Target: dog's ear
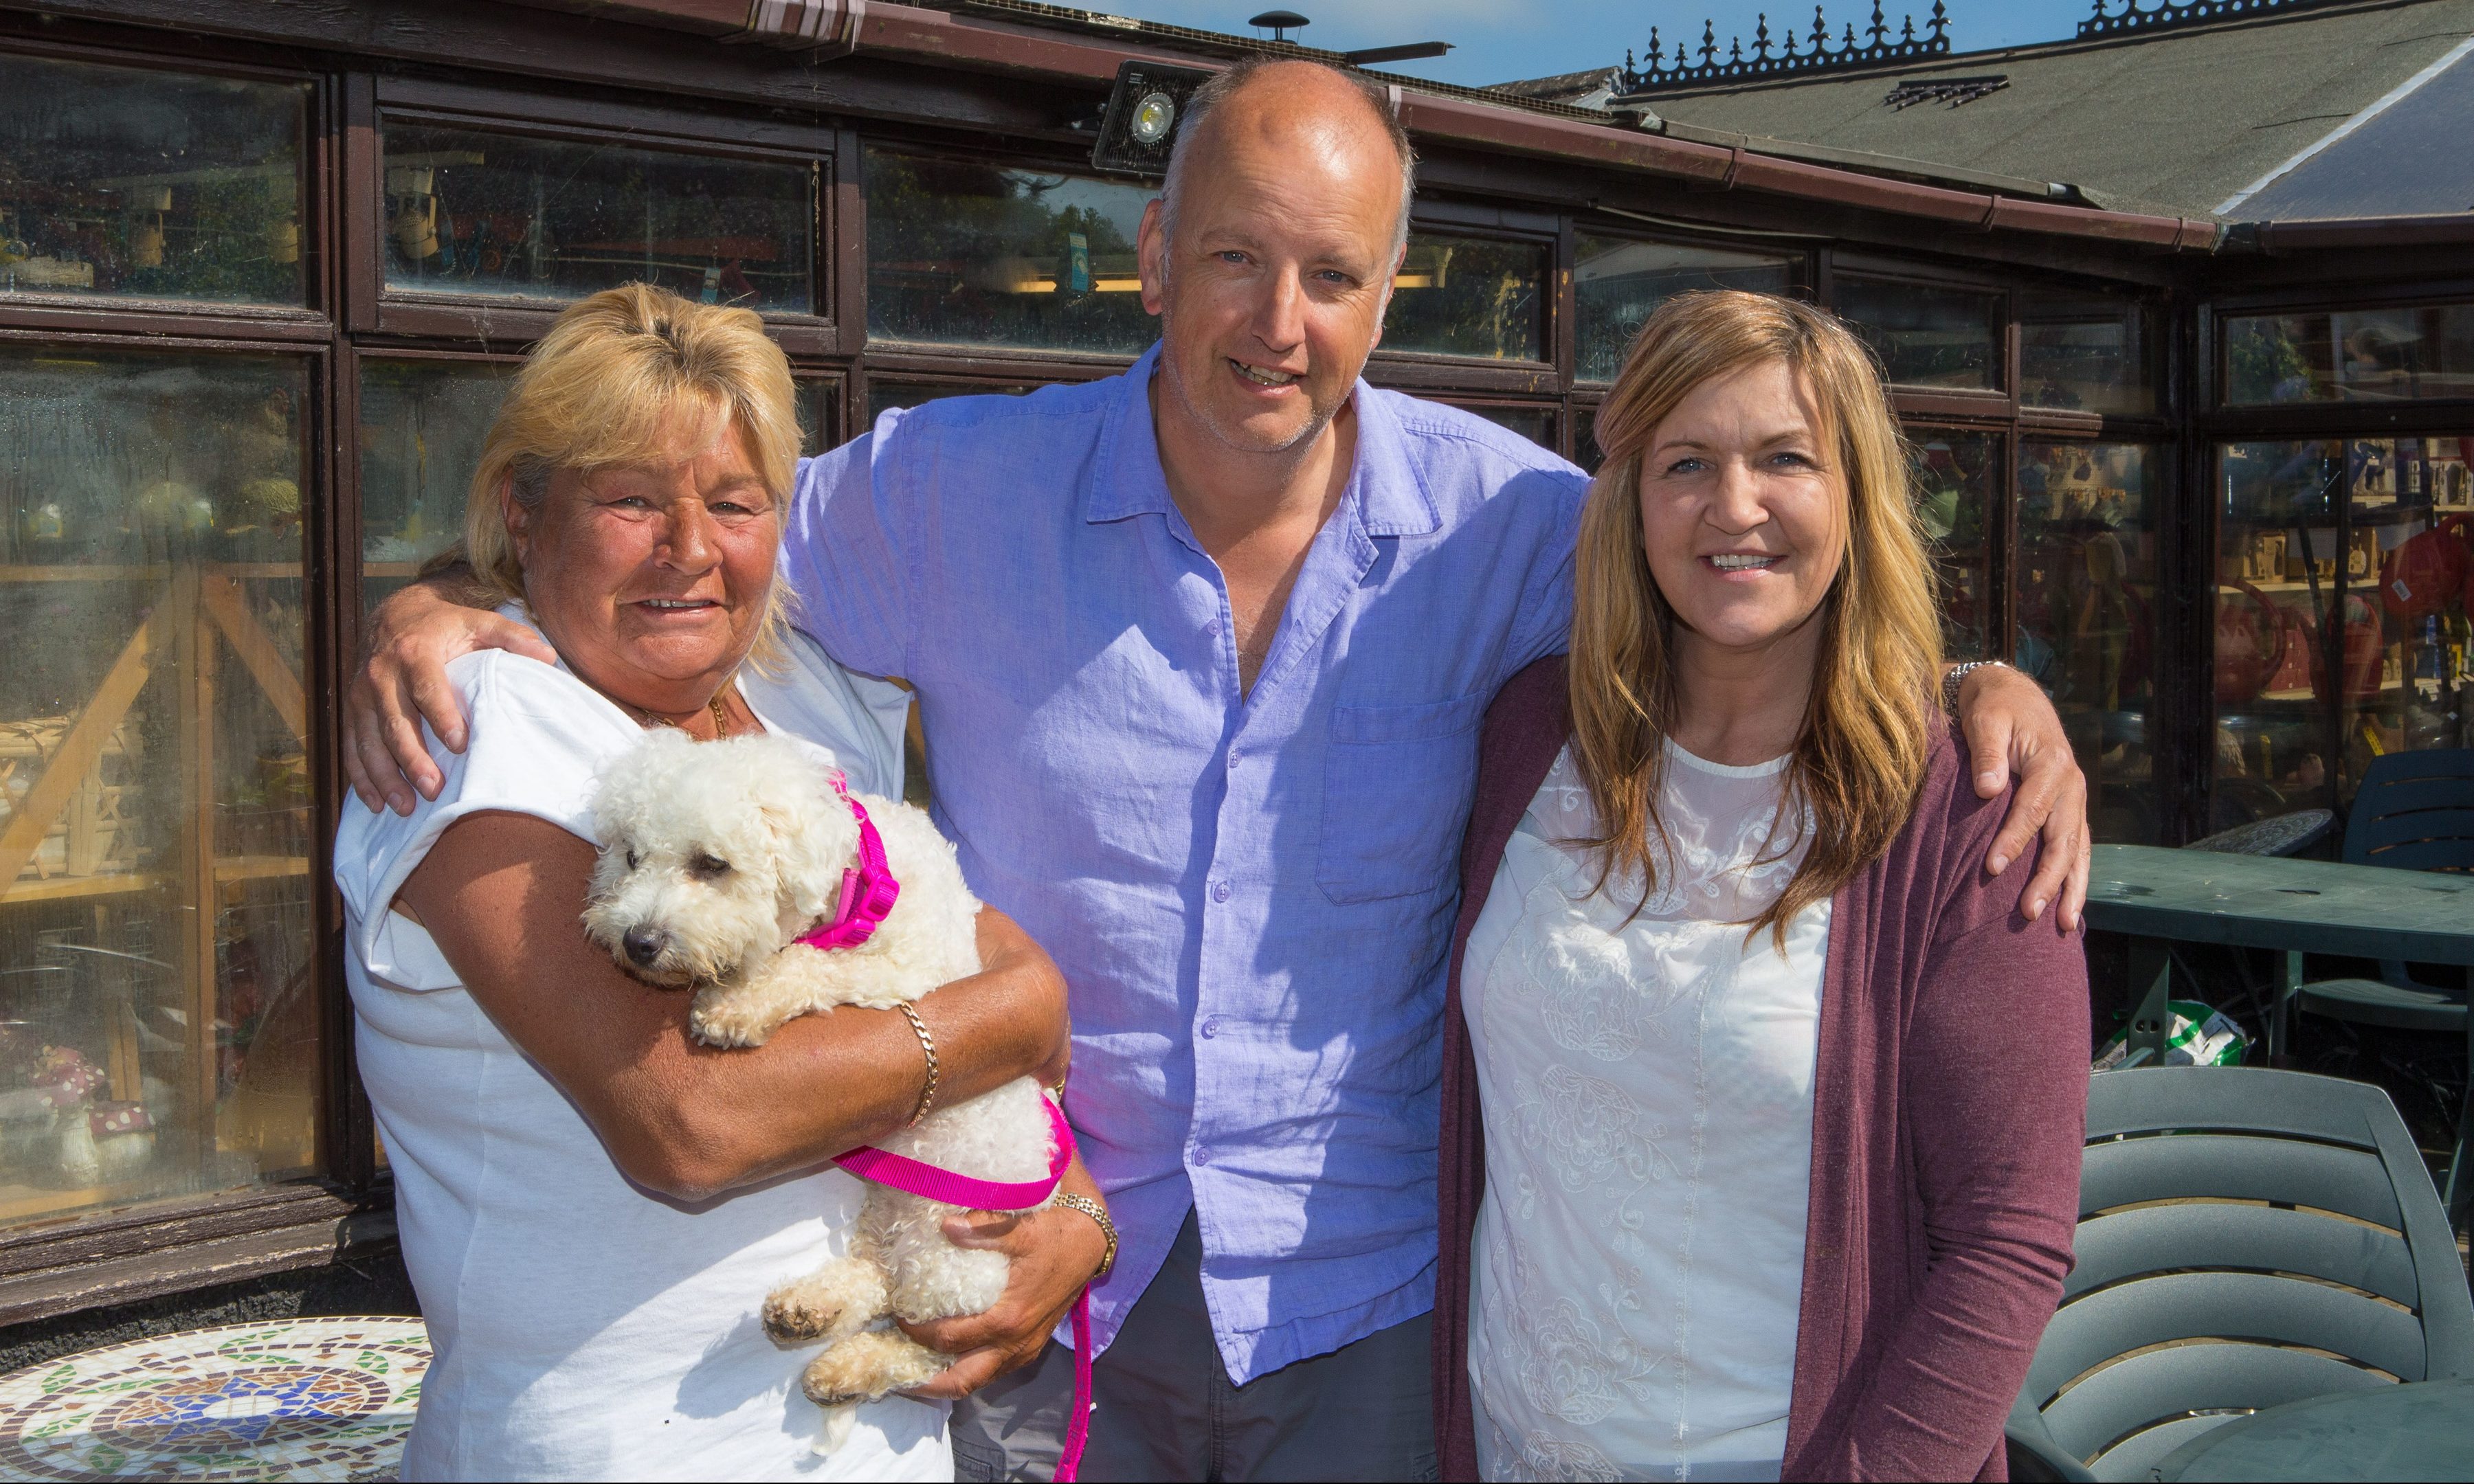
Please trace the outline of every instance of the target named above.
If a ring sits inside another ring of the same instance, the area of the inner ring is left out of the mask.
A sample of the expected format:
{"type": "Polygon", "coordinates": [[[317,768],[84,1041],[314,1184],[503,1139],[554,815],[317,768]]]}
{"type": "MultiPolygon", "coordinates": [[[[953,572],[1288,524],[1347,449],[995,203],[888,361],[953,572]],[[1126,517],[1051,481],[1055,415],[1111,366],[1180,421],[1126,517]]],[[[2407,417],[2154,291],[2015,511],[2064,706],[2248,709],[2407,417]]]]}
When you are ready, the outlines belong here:
{"type": "Polygon", "coordinates": [[[779,895],[785,915],[807,922],[820,917],[834,905],[846,869],[852,864],[857,849],[857,826],[849,809],[833,789],[826,774],[810,754],[783,738],[752,737],[750,765],[760,770],[759,811],[774,842],[779,895]]]}

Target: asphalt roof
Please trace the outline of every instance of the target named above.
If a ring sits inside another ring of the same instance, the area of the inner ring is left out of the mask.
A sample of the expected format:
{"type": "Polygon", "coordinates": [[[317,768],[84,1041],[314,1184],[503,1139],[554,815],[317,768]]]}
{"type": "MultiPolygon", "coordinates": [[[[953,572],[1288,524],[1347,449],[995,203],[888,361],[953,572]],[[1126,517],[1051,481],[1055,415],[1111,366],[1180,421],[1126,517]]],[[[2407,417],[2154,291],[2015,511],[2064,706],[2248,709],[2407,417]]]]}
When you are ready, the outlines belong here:
{"type": "Polygon", "coordinates": [[[1690,126],[2076,185],[2093,203],[2119,209],[2251,221],[2460,211],[2474,206],[2474,0],[2369,0],[2239,19],[2012,49],[1946,55],[1933,60],[1649,93],[1639,100],[1664,119],[1690,126]],[[1955,107],[1929,102],[1894,108],[1883,100],[1899,82],[2003,75],[2008,85],[1955,107]]]}

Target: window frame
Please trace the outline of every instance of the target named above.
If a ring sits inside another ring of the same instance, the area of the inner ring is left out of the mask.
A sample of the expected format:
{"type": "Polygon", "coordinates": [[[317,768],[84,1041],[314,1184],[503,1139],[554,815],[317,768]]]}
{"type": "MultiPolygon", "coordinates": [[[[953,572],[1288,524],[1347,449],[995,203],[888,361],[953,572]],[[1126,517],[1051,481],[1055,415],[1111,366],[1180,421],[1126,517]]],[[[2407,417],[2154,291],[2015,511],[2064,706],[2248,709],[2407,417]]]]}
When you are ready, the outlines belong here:
{"type": "Polygon", "coordinates": [[[336,377],[343,347],[336,339],[310,341],[295,335],[233,334],[225,316],[187,316],[192,334],[167,334],[160,319],[133,335],[116,315],[89,316],[78,329],[52,329],[45,315],[20,317],[0,301],[0,347],[79,347],[102,354],[271,357],[299,363],[305,398],[295,429],[303,475],[302,549],[303,674],[313,823],[306,843],[310,910],[309,992],[316,1007],[320,1065],[313,1154],[315,1172],[193,1195],[148,1199],[0,1227],[0,1326],[291,1267],[393,1237],[392,1181],[375,1168],[374,1120],[352,1064],[352,1013],[343,973],[342,912],[332,878],[332,823],[349,792],[343,783],[333,704],[344,663],[334,597],[357,572],[357,544],[347,561],[338,560],[345,508],[334,497],[340,451],[336,377]]]}
{"type": "Polygon", "coordinates": [[[351,312],[346,326],[352,332],[462,340],[517,347],[537,339],[571,301],[391,291],[385,281],[383,131],[389,119],[545,141],[595,145],[699,158],[808,166],[813,205],[808,256],[813,287],[812,311],[758,310],[769,332],[792,357],[842,354],[838,262],[833,249],[839,227],[837,131],[820,126],[737,119],[615,102],[603,105],[458,84],[359,74],[348,105],[352,148],[347,175],[351,312]]]}
{"type": "Polygon", "coordinates": [[[243,59],[227,46],[204,45],[194,59],[0,31],[12,56],[168,75],[305,85],[300,154],[301,249],[304,302],[299,305],[266,305],[209,300],[31,293],[0,294],[0,321],[12,325],[57,327],[64,333],[100,330],[153,336],[193,327],[244,337],[315,341],[328,338],[336,293],[334,158],[331,144],[337,89],[333,73],[313,67],[278,65],[243,59]]]}
{"type": "Polygon", "coordinates": [[[1560,258],[1559,277],[1563,280],[1565,319],[1572,338],[1560,362],[1569,368],[1569,385],[1575,390],[1586,388],[1600,392],[1613,387],[1613,379],[1592,379],[1580,375],[1577,339],[1579,322],[1577,273],[1580,236],[1668,247],[1776,256],[1789,259],[1791,277],[1785,295],[1810,303],[1817,298],[1819,243],[1802,238],[1791,244],[1772,238],[1730,237],[1720,232],[1698,236],[1596,212],[1569,212],[1569,223],[1560,258]]]}

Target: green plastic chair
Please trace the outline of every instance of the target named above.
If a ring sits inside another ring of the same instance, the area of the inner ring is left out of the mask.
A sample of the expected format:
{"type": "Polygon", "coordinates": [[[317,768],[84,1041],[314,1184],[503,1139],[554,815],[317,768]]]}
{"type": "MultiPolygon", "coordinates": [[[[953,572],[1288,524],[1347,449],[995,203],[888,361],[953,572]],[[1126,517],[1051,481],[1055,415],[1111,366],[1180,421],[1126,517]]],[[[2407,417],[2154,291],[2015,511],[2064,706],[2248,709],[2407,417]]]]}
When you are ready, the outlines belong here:
{"type": "Polygon", "coordinates": [[[2074,1268],[2005,1427],[2013,1479],[2135,1480],[2193,1437],[2260,1409],[2320,1395],[2412,1381],[2474,1376],[2474,1302],[2433,1185],[2404,1124],[2382,1089],[2343,1080],[2261,1068],[2176,1067],[2098,1073],[2091,1083],[2074,1268]]]}
{"type": "MultiPolygon", "coordinates": [[[[2346,862],[2409,870],[2474,873],[2474,749],[2448,749],[2386,754],[2371,762],[2349,814],[2342,856],[2346,862]]],[[[2433,986],[2416,980],[2403,962],[2383,961],[2378,979],[2344,978],[2299,985],[2292,1002],[2305,1013],[2388,1029],[2445,1035],[2463,1040],[2469,1061],[2469,1092],[2461,1102],[2442,1199],[2454,1229],[2464,1230],[2474,1213],[2474,1172],[2467,1169],[2468,1136],[2474,1136],[2474,1018],[2464,988],[2433,986]]],[[[2282,1025],[2273,1027],[2271,1041],[2282,1044],[2282,1025]]]]}

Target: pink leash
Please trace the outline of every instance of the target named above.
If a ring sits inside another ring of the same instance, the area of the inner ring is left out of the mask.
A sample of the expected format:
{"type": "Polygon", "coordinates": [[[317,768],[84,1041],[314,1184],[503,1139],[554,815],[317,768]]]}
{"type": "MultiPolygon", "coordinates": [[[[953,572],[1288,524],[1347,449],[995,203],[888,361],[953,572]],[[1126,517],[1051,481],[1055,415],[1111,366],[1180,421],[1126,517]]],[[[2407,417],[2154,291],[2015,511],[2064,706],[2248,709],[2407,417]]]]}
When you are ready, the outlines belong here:
{"type": "MultiPolygon", "coordinates": [[[[972,1209],[1026,1210],[1046,1203],[1073,1160],[1077,1141],[1059,1106],[1044,1096],[1055,1145],[1047,1178],[1016,1184],[979,1180],[867,1145],[846,1152],[835,1161],[853,1175],[921,1197],[972,1209]]],[[[866,943],[896,902],[901,886],[890,871],[881,836],[861,805],[848,795],[844,776],[837,770],[829,775],[834,788],[852,810],[860,828],[859,867],[846,870],[835,919],[793,941],[822,951],[866,943]]],[[[1066,1484],[1076,1479],[1087,1436],[1092,1388],[1089,1292],[1086,1284],[1073,1305],[1076,1373],[1073,1412],[1055,1479],[1066,1484]]]]}
{"type": "MultiPolygon", "coordinates": [[[[1057,1104],[1043,1096],[1056,1144],[1048,1178],[1020,1184],[979,1180],[871,1146],[860,1146],[835,1161],[851,1174],[924,1198],[975,1209],[1020,1210],[1037,1207],[1050,1197],[1071,1161],[1076,1146],[1074,1134],[1057,1104]]],[[[1064,1484],[1076,1479],[1086,1441],[1092,1391],[1092,1358],[1088,1286],[1077,1297],[1072,1313],[1075,1341],[1075,1392],[1072,1416],[1055,1479],[1064,1484]]]]}

